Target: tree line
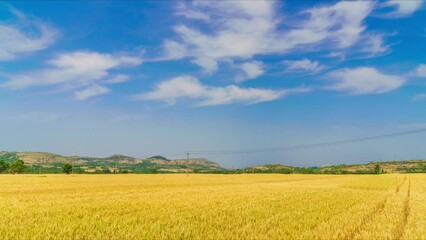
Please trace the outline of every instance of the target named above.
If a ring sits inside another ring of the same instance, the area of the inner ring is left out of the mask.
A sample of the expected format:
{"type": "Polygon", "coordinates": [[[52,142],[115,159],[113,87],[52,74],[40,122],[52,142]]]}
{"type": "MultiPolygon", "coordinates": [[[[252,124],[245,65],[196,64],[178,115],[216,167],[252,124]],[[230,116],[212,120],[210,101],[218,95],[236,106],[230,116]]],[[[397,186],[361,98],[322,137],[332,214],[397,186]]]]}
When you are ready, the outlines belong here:
{"type": "MultiPolygon", "coordinates": [[[[0,173],[20,174],[29,172],[29,170],[28,166],[26,166],[23,160],[18,159],[18,160],[15,161],[11,163],[9,163],[3,160],[0,160],[0,173]]],[[[67,163],[62,166],[62,172],[67,174],[71,174],[73,171],[73,167],[71,164],[67,164],[67,163]]]]}
{"type": "Polygon", "coordinates": [[[9,163],[3,160],[0,160],[0,173],[10,173],[14,174],[19,173],[25,173],[28,171],[28,167],[25,165],[24,161],[20,160],[16,160],[15,162],[11,163],[9,163]]]}

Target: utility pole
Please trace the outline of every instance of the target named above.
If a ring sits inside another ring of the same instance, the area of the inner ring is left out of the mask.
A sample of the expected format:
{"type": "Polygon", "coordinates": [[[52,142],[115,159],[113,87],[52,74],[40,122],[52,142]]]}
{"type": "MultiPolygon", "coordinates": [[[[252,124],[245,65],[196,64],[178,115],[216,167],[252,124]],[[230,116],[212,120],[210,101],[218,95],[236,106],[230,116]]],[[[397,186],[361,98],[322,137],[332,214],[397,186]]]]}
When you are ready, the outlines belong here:
{"type": "Polygon", "coordinates": [[[187,156],[187,160],[189,160],[190,152],[188,150],[186,154],[187,156]]]}

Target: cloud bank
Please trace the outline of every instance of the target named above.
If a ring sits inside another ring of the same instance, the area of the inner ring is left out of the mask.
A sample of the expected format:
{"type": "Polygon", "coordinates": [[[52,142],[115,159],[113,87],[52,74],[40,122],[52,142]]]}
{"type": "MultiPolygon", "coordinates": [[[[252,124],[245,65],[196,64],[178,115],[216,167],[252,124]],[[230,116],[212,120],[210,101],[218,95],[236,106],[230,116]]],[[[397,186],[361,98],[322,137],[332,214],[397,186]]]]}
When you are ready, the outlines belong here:
{"type": "Polygon", "coordinates": [[[333,90],[346,92],[350,95],[380,94],[392,91],[402,86],[406,82],[405,78],[400,76],[392,75],[385,74],[379,71],[374,68],[368,67],[360,67],[356,68],[346,68],[337,70],[332,72],[327,75],[327,78],[333,82],[333,85],[329,86],[328,89],[333,90]]]}
{"type": "Polygon", "coordinates": [[[115,55],[84,51],[78,51],[69,53],[62,53],[47,62],[50,67],[40,70],[31,72],[12,75],[6,75],[7,80],[0,85],[0,87],[13,90],[24,89],[32,87],[43,87],[55,86],[70,90],[92,85],[92,86],[80,91],[75,92],[75,98],[78,100],[84,100],[91,97],[109,92],[110,90],[97,84],[115,84],[124,82],[129,80],[129,76],[122,74],[111,74],[110,71],[121,68],[136,66],[142,64],[142,59],[138,57],[123,55],[115,55]]]}
{"type": "Polygon", "coordinates": [[[301,20],[297,21],[292,28],[282,29],[282,17],[276,12],[279,2],[273,1],[195,1],[186,5],[180,9],[180,16],[186,16],[191,20],[200,20],[211,19],[208,23],[210,31],[194,27],[184,23],[175,25],[173,29],[176,34],[176,39],[165,39],[163,46],[164,54],[163,59],[175,59],[190,58],[191,62],[199,66],[209,73],[217,71],[219,64],[227,59],[250,59],[258,55],[276,54],[280,55],[303,50],[302,46],[308,46],[306,51],[318,51],[318,45],[321,50],[328,49],[346,49],[356,45],[362,37],[364,42],[370,42],[376,46],[370,51],[383,51],[381,37],[375,34],[365,34],[366,27],[364,21],[373,9],[374,1],[346,1],[338,2],[332,5],[316,7],[311,8],[299,13],[301,20]],[[193,12],[204,13],[203,17],[193,17],[193,12]]]}
{"type": "Polygon", "coordinates": [[[160,83],[156,85],[153,91],[134,96],[136,100],[154,100],[166,102],[171,105],[175,104],[178,99],[193,99],[197,100],[194,106],[208,106],[230,104],[234,103],[249,104],[254,104],[278,99],[293,93],[305,93],[310,91],[310,89],[305,87],[276,90],[256,88],[242,88],[235,85],[230,85],[222,87],[215,87],[203,85],[197,78],[190,76],[180,76],[160,83]]]}

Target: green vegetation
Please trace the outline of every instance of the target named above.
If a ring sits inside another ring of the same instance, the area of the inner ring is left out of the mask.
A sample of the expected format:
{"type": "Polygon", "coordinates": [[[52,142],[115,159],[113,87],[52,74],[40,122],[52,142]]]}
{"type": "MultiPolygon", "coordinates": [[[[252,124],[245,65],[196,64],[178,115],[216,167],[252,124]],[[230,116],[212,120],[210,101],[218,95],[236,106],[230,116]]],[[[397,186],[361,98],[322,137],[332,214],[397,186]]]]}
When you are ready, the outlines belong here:
{"type": "Polygon", "coordinates": [[[23,160],[27,168],[26,172],[34,174],[60,173],[64,172],[64,164],[71,164],[74,168],[73,173],[99,174],[126,173],[151,174],[152,173],[182,173],[193,172],[206,173],[224,170],[221,166],[215,163],[202,158],[188,159],[180,159],[170,160],[162,156],[154,156],[146,159],[142,159],[121,155],[115,155],[104,158],[100,158],[76,156],[63,156],[51,153],[35,152],[0,152],[0,160],[4,160],[5,164],[10,164],[17,160],[23,160]]]}
{"type": "Polygon", "coordinates": [[[378,164],[376,164],[374,168],[374,174],[380,174],[381,173],[380,169],[380,165],[378,164]]]}
{"type": "Polygon", "coordinates": [[[7,170],[9,169],[9,163],[5,162],[7,161],[1,160],[0,161],[0,173],[4,173],[8,171],[7,170]]]}
{"type": "Polygon", "coordinates": [[[0,152],[0,160],[2,160],[8,163],[11,163],[19,159],[18,155],[15,153],[4,152],[0,152]]]}
{"type": "Polygon", "coordinates": [[[227,169],[223,168],[218,164],[203,158],[185,159],[179,159],[171,160],[161,156],[155,156],[145,159],[136,158],[122,155],[115,155],[105,158],[101,158],[74,156],[63,156],[51,153],[35,152],[0,152],[0,173],[29,173],[36,174],[61,173],[94,174],[113,174],[117,173],[124,174],[128,173],[141,174],[187,173],[206,173],[229,174],[271,173],[286,174],[373,174],[396,173],[426,173],[426,160],[415,160],[392,162],[371,162],[366,164],[342,165],[315,167],[300,167],[286,166],[279,164],[270,164],[240,169],[227,169]]]}
{"type": "Polygon", "coordinates": [[[9,172],[14,174],[17,173],[23,173],[27,172],[27,166],[23,163],[25,162],[21,160],[17,160],[11,164],[10,165],[8,170],[9,172]]]}
{"type": "Polygon", "coordinates": [[[73,166],[70,164],[67,163],[63,165],[62,169],[63,173],[67,174],[71,174],[73,170],[73,166]]]}
{"type": "Polygon", "coordinates": [[[314,167],[306,167],[308,168],[286,166],[278,164],[269,164],[241,169],[231,169],[219,171],[218,173],[231,174],[254,173],[269,173],[292,174],[339,174],[337,175],[346,174],[374,174],[397,173],[426,173],[426,160],[408,160],[410,161],[388,162],[371,162],[367,164],[345,165],[346,164],[332,166],[314,167]]]}

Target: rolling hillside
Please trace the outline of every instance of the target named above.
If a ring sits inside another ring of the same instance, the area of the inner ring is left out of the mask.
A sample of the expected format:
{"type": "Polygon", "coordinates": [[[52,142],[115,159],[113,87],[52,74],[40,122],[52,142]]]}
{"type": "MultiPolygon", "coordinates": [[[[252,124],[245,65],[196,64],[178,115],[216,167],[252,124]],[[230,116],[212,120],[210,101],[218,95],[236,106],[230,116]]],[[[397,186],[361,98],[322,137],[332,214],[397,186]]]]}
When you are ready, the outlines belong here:
{"type": "Polygon", "coordinates": [[[145,159],[136,158],[122,155],[114,155],[109,157],[103,158],[76,156],[64,156],[56,154],[43,152],[3,152],[0,152],[0,159],[10,163],[19,159],[24,161],[32,173],[56,173],[61,172],[61,167],[66,163],[73,164],[76,173],[108,173],[115,172],[128,173],[132,172],[137,173],[210,173],[214,172],[229,173],[279,173],[288,174],[292,173],[311,174],[366,174],[389,173],[426,173],[426,160],[413,160],[389,162],[371,162],[366,164],[342,165],[303,168],[283,165],[279,164],[268,164],[240,169],[225,169],[218,164],[204,158],[178,159],[171,160],[161,156],[155,156],[145,159]]]}
{"type": "Polygon", "coordinates": [[[279,164],[268,164],[244,169],[244,172],[261,173],[301,173],[324,174],[367,174],[390,173],[426,173],[426,160],[409,160],[405,161],[383,162],[371,162],[366,164],[342,165],[329,166],[306,168],[301,168],[281,165],[279,164]]]}
{"type": "Polygon", "coordinates": [[[115,155],[104,158],[100,158],[76,156],[64,156],[56,154],[43,152],[0,152],[0,159],[10,163],[19,159],[24,161],[34,172],[41,171],[48,173],[49,172],[60,172],[62,165],[66,163],[73,164],[76,172],[103,173],[107,173],[116,171],[125,172],[147,173],[166,172],[209,172],[222,170],[222,167],[218,164],[203,158],[181,159],[170,160],[161,156],[156,156],[146,159],[142,159],[121,155],[115,155]]]}

